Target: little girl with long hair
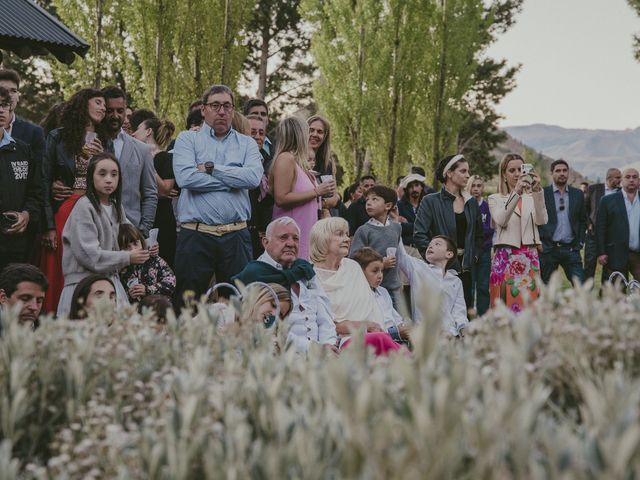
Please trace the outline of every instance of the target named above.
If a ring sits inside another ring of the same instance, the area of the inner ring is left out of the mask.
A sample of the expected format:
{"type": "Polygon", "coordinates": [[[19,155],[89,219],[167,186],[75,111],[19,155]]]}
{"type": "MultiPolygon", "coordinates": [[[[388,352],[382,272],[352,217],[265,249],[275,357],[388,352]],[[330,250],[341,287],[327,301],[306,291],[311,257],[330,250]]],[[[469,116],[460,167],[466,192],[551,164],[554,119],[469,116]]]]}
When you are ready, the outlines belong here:
{"type": "Polygon", "coordinates": [[[104,152],[92,157],[87,168],[86,183],[86,194],[77,201],[62,232],[63,252],[62,265],[64,285],[57,311],[58,316],[67,315],[70,309],[72,296],[76,285],[84,278],[93,273],[101,273],[109,276],[116,288],[117,304],[128,304],[127,294],[118,277],[118,271],[131,264],[143,264],[149,257],[148,250],[119,251],[118,236],[120,223],[130,223],[125,216],[121,202],[122,181],[120,165],[112,154],[104,152]]]}

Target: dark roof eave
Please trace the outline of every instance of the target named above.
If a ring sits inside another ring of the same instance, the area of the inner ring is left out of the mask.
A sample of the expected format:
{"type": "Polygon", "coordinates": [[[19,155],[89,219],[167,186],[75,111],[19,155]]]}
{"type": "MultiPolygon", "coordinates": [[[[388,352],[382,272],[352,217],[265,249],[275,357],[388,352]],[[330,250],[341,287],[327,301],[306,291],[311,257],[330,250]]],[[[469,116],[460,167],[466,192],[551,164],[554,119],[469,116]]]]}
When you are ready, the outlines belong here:
{"type": "Polygon", "coordinates": [[[54,43],[23,39],[18,39],[14,37],[9,37],[0,35],[0,49],[11,51],[23,59],[33,55],[39,55],[46,56],[49,52],[57,59],[63,63],[70,64],[75,60],[75,54],[84,57],[90,48],[89,45],[85,45],[71,46],[54,43]]]}

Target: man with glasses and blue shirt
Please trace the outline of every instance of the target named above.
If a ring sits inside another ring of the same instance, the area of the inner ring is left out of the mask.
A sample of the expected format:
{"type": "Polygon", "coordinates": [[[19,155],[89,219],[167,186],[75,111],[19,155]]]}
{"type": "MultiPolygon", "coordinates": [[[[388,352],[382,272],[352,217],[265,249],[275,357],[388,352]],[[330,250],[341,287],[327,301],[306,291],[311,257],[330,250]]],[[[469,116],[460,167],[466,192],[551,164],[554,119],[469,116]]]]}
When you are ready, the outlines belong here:
{"type": "Polygon", "coordinates": [[[175,266],[176,281],[176,305],[181,306],[184,292],[191,291],[198,297],[206,292],[214,274],[216,282],[227,282],[252,260],[252,244],[247,222],[251,216],[249,191],[259,185],[263,174],[262,157],[255,142],[251,137],[240,134],[231,128],[234,106],[234,97],[230,88],[224,85],[212,85],[203,95],[202,113],[204,121],[199,131],[183,131],[176,139],[173,156],[173,165],[176,182],[181,189],[177,210],[177,218],[180,228],[177,239],[175,266]]]}
{"type": "Polygon", "coordinates": [[[559,159],[551,163],[552,184],[544,188],[545,203],[548,215],[548,221],[546,225],[539,226],[539,230],[543,248],[540,256],[541,272],[542,280],[547,284],[554,270],[561,266],[569,280],[583,282],[585,278],[580,251],[584,242],[586,227],[586,215],[584,201],[584,195],[582,191],[568,185],[569,171],[569,165],[565,160],[559,159]]]}
{"type": "Polygon", "coordinates": [[[0,86],[0,269],[13,262],[26,262],[31,241],[26,231],[30,223],[37,222],[40,213],[42,202],[42,192],[40,184],[40,168],[32,153],[30,146],[23,142],[12,137],[7,130],[13,118],[13,106],[9,90],[4,87],[0,86]]]}

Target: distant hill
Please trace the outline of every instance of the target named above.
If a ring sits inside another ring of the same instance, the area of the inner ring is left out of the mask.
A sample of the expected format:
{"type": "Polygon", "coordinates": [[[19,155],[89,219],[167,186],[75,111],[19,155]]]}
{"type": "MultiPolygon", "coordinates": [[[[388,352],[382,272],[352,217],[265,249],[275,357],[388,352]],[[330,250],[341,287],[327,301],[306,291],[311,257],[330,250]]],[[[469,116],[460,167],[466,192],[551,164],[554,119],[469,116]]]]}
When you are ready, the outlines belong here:
{"type": "Polygon", "coordinates": [[[571,166],[583,174],[591,181],[602,180],[607,169],[614,166],[620,168],[631,166],[640,169],[640,128],[624,130],[605,130],[571,129],[556,126],[541,124],[507,127],[502,128],[512,137],[542,153],[553,158],[562,158],[568,161],[571,166]]]}

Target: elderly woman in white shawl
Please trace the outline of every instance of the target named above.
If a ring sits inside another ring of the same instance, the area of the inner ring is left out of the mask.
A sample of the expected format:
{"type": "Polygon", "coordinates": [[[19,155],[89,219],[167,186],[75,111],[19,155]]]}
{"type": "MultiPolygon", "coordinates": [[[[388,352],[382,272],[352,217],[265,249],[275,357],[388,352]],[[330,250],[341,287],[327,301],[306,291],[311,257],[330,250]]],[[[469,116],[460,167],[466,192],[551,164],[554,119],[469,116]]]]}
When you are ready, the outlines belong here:
{"type": "Polygon", "coordinates": [[[352,331],[364,325],[366,326],[365,343],[383,351],[396,350],[400,347],[385,330],[383,313],[379,306],[359,264],[347,257],[350,244],[348,223],[338,216],[319,220],[310,231],[310,256],[318,279],[330,301],[337,333],[344,338],[348,338],[352,331]]]}

